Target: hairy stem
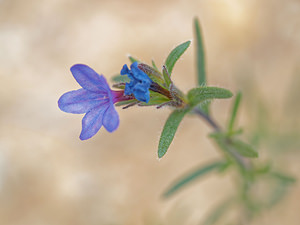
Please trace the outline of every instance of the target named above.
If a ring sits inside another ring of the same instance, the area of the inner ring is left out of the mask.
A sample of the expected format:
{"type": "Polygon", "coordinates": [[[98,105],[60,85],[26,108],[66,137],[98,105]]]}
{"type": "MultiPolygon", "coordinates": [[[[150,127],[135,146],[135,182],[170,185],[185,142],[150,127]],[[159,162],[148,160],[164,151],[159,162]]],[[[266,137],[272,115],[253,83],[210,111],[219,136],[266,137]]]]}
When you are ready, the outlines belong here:
{"type": "Polygon", "coordinates": [[[213,127],[216,132],[220,132],[221,130],[220,126],[217,124],[216,123],[210,116],[205,113],[200,109],[195,107],[193,110],[193,112],[201,117],[212,127],[213,127]]]}

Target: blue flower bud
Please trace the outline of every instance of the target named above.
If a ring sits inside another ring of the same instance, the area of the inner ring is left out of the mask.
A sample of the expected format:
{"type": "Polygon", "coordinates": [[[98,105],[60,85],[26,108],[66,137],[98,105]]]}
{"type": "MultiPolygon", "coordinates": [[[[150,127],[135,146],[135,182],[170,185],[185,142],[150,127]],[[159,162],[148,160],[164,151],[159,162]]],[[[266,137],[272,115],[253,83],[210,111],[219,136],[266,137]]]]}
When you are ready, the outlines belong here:
{"type": "Polygon", "coordinates": [[[148,76],[148,75],[138,68],[138,64],[139,63],[135,62],[130,65],[131,70],[128,68],[126,64],[123,67],[121,71],[121,75],[126,75],[129,77],[130,81],[129,83],[126,83],[125,88],[125,95],[129,95],[133,94],[137,100],[148,103],[150,99],[150,94],[149,90],[150,86],[153,82],[148,76]]]}

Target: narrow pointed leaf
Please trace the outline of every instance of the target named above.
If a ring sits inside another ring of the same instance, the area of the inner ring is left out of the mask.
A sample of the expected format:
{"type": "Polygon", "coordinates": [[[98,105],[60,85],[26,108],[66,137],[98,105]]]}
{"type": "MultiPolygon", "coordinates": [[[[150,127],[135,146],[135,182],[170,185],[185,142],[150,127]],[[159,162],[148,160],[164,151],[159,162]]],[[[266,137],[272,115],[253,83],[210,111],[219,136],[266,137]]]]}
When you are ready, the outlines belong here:
{"type": "Polygon", "coordinates": [[[152,95],[148,103],[144,102],[140,102],[139,105],[140,106],[148,106],[159,105],[169,101],[171,100],[167,98],[166,97],[161,95],[156,95],[158,96],[153,96],[152,98],[152,95]]]}
{"type": "Polygon", "coordinates": [[[177,61],[186,50],[189,46],[191,42],[190,40],[179,45],[171,51],[171,52],[167,58],[165,62],[165,65],[170,75],[172,74],[172,71],[174,66],[177,61]]]}
{"type": "Polygon", "coordinates": [[[118,102],[114,105],[116,106],[122,106],[130,104],[135,102],[139,102],[135,99],[132,99],[130,100],[118,102]]]}
{"type": "Polygon", "coordinates": [[[280,172],[274,172],[274,171],[270,173],[270,176],[279,180],[282,182],[287,183],[295,183],[296,181],[297,180],[293,177],[287,175],[280,172]]]}
{"type": "Polygon", "coordinates": [[[163,197],[167,198],[168,197],[179,191],[183,188],[200,178],[210,173],[211,172],[216,171],[222,168],[226,163],[225,161],[217,161],[198,168],[197,168],[178,179],[179,180],[175,182],[163,193],[163,197]]]}
{"type": "Polygon", "coordinates": [[[163,66],[163,75],[165,82],[167,88],[169,88],[169,87],[172,82],[170,78],[170,75],[166,67],[167,66],[163,66]]]}
{"type": "Polygon", "coordinates": [[[175,134],[180,123],[185,115],[189,110],[189,108],[185,108],[187,109],[175,110],[173,111],[168,118],[165,124],[159,141],[158,152],[158,157],[161,158],[165,155],[170,145],[173,140],[175,134]]]}
{"type": "Polygon", "coordinates": [[[232,93],[228,90],[223,88],[213,87],[199,87],[197,88],[191,89],[188,93],[188,99],[191,106],[195,106],[204,101],[214,99],[221,99],[228,98],[232,97],[232,93]]]}
{"type": "MultiPolygon", "coordinates": [[[[203,40],[200,24],[198,18],[195,18],[194,23],[194,33],[195,37],[196,59],[196,68],[197,82],[198,86],[206,86],[207,84],[206,74],[205,63],[205,54],[203,40]]],[[[206,114],[209,115],[209,113],[210,101],[207,101],[200,105],[199,104],[199,108],[206,114]]]]}
{"type": "Polygon", "coordinates": [[[194,31],[196,39],[196,60],[198,84],[199,86],[203,86],[206,85],[206,79],[205,62],[205,58],[204,49],[203,40],[200,27],[198,18],[197,17],[194,21],[194,31]]]}
{"type": "Polygon", "coordinates": [[[139,62],[139,60],[129,55],[128,57],[131,63],[138,62],[139,62]]]}
{"type": "Polygon", "coordinates": [[[225,155],[229,157],[228,159],[230,159],[238,165],[241,170],[241,171],[245,172],[247,169],[247,165],[245,165],[244,161],[239,152],[236,152],[238,151],[234,149],[231,143],[231,139],[228,139],[225,133],[221,132],[213,132],[215,133],[211,133],[209,136],[214,139],[217,145],[222,149],[225,154],[225,155]]]}
{"type": "Polygon", "coordinates": [[[238,92],[235,98],[233,106],[231,113],[231,115],[228,126],[228,133],[232,133],[233,131],[234,124],[236,119],[237,112],[241,99],[242,95],[241,92],[238,92]]]}
{"type": "Polygon", "coordinates": [[[213,225],[217,223],[225,214],[230,208],[234,202],[234,199],[232,198],[230,198],[220,203],[216,208],[212,210],[208,216],[206,218],[203,223],[200,224],[204,225],[213,225]]]}
{"type": "Polygon", "coordinates": [[[142,63],[140,63],[139,65],[138,63],[138,68],[148,75],[151,80],[161,85],[164,83],[164,80],[160,72],[154,68],[146,64],[142,63]]]}
{"type": "Polygon", "coordinates": [[[158,71],[159,71],[154,61],[155,60],[152,60],[152,64],[153,68],[154,68],[158,71]]]}
{"type": "Polygon", "coordinates": [[[240,140],[236,139],[237,140],[232,140],[232,142],[230,144],[234,149],[235,150],[241,155],[245,157],[255,158],[258,157],[258,152],[253,149],[250,145],[240,140]]]}

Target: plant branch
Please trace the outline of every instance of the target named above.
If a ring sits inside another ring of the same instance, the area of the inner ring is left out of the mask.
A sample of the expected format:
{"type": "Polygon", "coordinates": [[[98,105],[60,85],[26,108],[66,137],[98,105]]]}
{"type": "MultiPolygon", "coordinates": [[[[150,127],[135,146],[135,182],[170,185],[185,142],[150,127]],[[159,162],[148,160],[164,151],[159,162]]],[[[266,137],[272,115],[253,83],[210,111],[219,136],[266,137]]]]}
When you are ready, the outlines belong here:
{"type": "MultiPolygon", "coordinates": [[[[196,107],[193,110],[193,112],[202,118],[213,128],[215,132],[221,132],[222,130],[220,126],[208,115],[201,110],[200,108],[196,107]]],[[[228,149],[228,151],[240,166],[245,170],[250,170],[252,166],[250,161],[231,149],[228,149]]]]}
{"type": "Polygon", "coordinates": [[[208,115],[205,113],[199,108],[195,107],[193,110],[193,112],[201,117],[212,127],[213,127],[216,132],[220,132],[221,130],[220,126],[208,115]]]}

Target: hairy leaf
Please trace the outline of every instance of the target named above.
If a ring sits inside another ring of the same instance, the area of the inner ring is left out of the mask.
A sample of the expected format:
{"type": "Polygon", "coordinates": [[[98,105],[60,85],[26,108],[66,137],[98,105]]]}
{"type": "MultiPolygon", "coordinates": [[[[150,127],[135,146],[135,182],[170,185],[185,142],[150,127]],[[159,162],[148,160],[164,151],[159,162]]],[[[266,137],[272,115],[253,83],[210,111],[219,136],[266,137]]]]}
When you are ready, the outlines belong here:
{"type": "Polygon", "coordinates": [[[167,66],[163,66],[163,75],[165,83],[167,88],[169,89],[171,83],[172,83],[169,72],[168,71],[166,67],[167,66]]]}
{"type": "Polygon", "coordinates": [[[175,110],[171,113],[167,120],[165,124],[159,141],[158,152],[158,157],[161,158],[165,155],[173,139],[179,125],[185,115],[189,110],[189,108],[184,108],[186,109],[175,110]]]}
{"type": "Polygon", "coordinates": [[[146,64],[142,63],[141,62],[138,66],[138,68],[148,75],[151,80],[161,85],[163,85],[164,81],[162,76],[160,72],[154,68],[146,64]]]}
{"type": "Polygon", "coordinates": [[[189,46],[191,42],[190,40],[179,45],[173,49],[167,58],[165,62],[165,65],[170,75],[172,74],[172,71],[174,66],[177,61],[186,50],[189,46]]]}
{"type": "Polygon", "coordinates": [[[196,38],[196,62],[197,72],[198,84],[199,86],[203,86],[206,85],[206,79],[205,62],[205,58],[204,49],[203,40],[201,32],[201,29],[199,24],[199,20],[196,18],[194,21],[194,31],[196,38]]]}
{"type": "Polygon", "coordinates": [[[196,87],[198,88],[191,89],[188,93],[188,99],[191,106],[195,106],[204,101],[212,99],[221,99],[228,98],[232,97],[232,93],[228,90],[223,88],[213,87],[196,87]]]}

